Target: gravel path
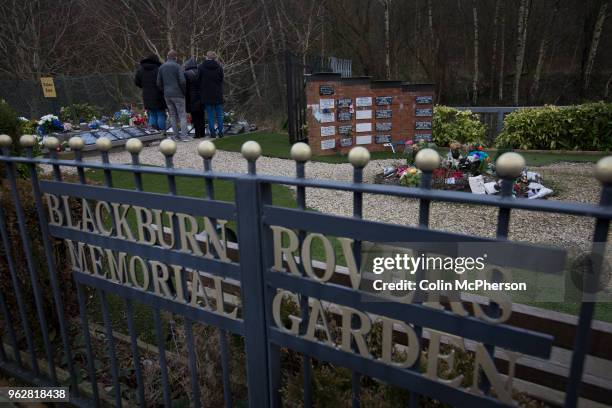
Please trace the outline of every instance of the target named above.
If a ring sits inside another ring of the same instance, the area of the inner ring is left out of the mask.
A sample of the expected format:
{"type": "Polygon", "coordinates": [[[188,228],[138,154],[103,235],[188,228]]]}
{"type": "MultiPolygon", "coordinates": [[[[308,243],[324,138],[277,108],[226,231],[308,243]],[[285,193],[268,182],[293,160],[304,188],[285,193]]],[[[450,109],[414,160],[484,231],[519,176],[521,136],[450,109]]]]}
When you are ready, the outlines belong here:
{"type": "MultiPolygon", "coordinates": [[[[514,240],[587,249],[593,232],[593,219],[557,214],[538,213],[518,210],[511,213],[510,237],[514,240]]],[[[601,187],[592,176],[594,164],[590,163],[557,163],[533,169],[542,174],[545,185],[557,190],[557,194],[551,199],[592,203],[598,203],[601,187]]],[[[436,229],[490,237],[495,236],[497,209],[468,205],[434,202],[431,207],[431,227],[436,229]]],[[[364,218],[373,220],[403,224],[416,225],[418,221],[418,200],[384,196],[364,195],[364,218]]],[[[350,193],[317,189],[307,189],[307,206],[325,213],[350,216],[352,211],[352,197],[350,193]]],[[[350,181],[352,177],[352,165],[346,164],[310,163],[306,164],[306,177],[311,178],[350,181]]],[[[274,175],[291,176],[295,175],[295,163],[290,160],[262,157],[257,162],[257,173],[274,175]]],[[[201,169],[202,162],[196,151],[199,140],[179,144],[174,159],[175,167],[201,169]]],[[[246,172],[246,162],[239,153],[218,151],[213,160],[213,170],[238,173],[246,172]]],[[[141,152],[141,163],[164,166],[164,158],[156,146],[148,146],[141,152]]],[[[392,164],[395,160],[375,160],[364,169],[365,182],[373,182],[374,176],[384,167],[392,164]]],[[[112,152],[109,159],[115,163],[130,163],[130,155],[124,151],[112,152]]],[[[94,157],[85,160],[100,160],[94,157]]]]}

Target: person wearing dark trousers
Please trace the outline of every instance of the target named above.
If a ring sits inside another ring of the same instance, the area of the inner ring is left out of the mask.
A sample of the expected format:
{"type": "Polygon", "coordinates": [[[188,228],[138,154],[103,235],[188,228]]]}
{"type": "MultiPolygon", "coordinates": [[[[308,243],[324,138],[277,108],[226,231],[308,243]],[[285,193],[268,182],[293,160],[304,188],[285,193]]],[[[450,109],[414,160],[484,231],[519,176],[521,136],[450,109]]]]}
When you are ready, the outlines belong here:
{"type": "Polygon", "coordinates": [[[191,114],[193,126],[195,130],[195,138],[204,138],[204,109],[202,105],[200,94],[200,86],[198,78],[198,67],[196,62],[194,59],[190,59],[185,62],[184,68],[186,83],[186,110],[191,114]]]}
{"type": "Polygon", "coordinates": [[[148,126],[158,130],[165,131],[166,127],[166,112],[165,114],[166,105],[163,93],[157,86],[157,77],[159,68],[161,64],[158,55],[151,55],[140,61],[140,66],[135,75],[134,82],[136,86],[142,89],[143,106],[147,112],[148,122],[148,126]]]}
{"type": "Polygon", "coordinates": [[[224,74],[223,69],[217,61],[217,54],[213,51],[208,51],[204,62],[198,66],[198,70],[200,86],[200,94],[202,102],[206,110],[210,133],[211,137],[223,137],[223,88],[224,74]],[[218,124],[215,130],[215,119],[218,124]]]}

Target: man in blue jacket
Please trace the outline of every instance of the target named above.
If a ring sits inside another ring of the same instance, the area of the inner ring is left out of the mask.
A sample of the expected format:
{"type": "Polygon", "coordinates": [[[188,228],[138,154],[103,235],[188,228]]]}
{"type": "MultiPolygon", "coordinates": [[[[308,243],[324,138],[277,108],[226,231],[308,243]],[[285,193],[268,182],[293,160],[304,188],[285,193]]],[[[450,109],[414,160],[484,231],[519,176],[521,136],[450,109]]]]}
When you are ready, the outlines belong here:
{"type": "Polygon", "coordinates": [[[223,88],[224,74],[223,69],[217,61],[217,54],[213,51],[208,51],[204,62],[198,66],[198,72],[200,84],[200,94],[202,102],[206,110],[211,137],[223,137],[223,88]],[[217,127],[215,131],[215,118],[217,123],[217,127]]]}
{"type": "Polygon", "coordinates": [[[157,85],[159,89],[163,91],[169,113],[171,124],[174,132],[175,140],[178,135],[178,140],[183,141],[189,141],[193,139],[187,135],[187,121],[185,105],[186,82],[183,68],[177,63],[178,53],[174,50],[169,50],[166,61],[159,69],[157,80],[157,85]],[[179,120],[180,122],[180,134],[179,131],[179,120]]]}

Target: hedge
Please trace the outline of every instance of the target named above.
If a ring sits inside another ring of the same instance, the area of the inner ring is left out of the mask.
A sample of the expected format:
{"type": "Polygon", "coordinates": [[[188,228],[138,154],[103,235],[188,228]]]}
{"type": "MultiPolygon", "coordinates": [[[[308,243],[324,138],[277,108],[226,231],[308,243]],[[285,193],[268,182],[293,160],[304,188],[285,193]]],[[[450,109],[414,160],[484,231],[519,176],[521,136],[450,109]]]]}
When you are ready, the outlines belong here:
{"type": "Polygon", "coordinates": [[[462,143],[484,143],[486,127],[480,121],[477,115],[468,110],[459,110],[447,106],[437,105],[434,109],[434,113],[432,129],[432,140],[437,146],[446,147],[451,143],[455,141],[462,143]]]}

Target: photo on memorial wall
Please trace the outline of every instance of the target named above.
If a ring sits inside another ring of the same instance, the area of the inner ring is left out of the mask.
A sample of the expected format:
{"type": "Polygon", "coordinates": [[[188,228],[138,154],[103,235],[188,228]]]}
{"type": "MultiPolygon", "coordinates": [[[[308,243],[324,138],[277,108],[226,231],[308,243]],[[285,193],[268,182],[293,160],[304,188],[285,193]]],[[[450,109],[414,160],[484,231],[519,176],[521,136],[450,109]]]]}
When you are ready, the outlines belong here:
{"type": "Polygon", "coordinates": [[[377,106],[390,105],[392,102],[393,97],[391,96],[378,96],[377,98],[376,96],[375,102],[377,106]]]}
{"type": "Polygon", "coordinates": [[[383,110],[376,110],[376,111],[375,115],[376,119],[387,119],[392,118],[392,110],[390,109],[385,109],[383,110]]]}

